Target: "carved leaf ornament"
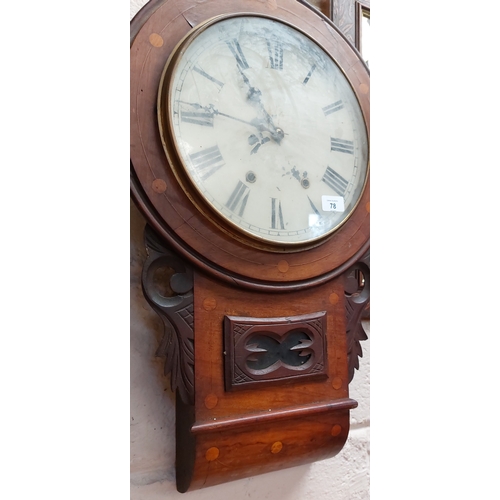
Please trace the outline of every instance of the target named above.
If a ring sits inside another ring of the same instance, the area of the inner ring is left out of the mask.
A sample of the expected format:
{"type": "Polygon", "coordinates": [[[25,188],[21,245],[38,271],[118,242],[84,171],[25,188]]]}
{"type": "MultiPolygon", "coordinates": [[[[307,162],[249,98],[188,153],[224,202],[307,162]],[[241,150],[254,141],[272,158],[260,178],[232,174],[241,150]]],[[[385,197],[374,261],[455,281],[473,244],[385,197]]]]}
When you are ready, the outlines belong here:
{"type": "Polygon", "coordinates": [[[164,327],[164,336],[156,354],[165,358],[164,375],[171,374],[171,387],[173,391],[178,390],[182,400],[186,404],[194,404],[194,346],[193,323],[193,278],[192,269],[173,253],[165,247],[149,225],[145,228],[145,242],[148,254],[143,270],[142,281],[144,294],[147,300],[163,321],[164,327]],[[159,291],[156,277],[158,274],[169,277],[169,290],[163,292],[159,291]]]}
{"type": "Polygon", "coordinates": [[[369,250],[362,258],[345,273],[346,323],[347,346],[349,377],[349,382],[353,380],[355,369],[359,369],[359,358],[363,356],[360,342],[368,339],[362,324],[362,320],[369,306],[370,290],[370,269],[369,267],[370,255],[369,250]]]}

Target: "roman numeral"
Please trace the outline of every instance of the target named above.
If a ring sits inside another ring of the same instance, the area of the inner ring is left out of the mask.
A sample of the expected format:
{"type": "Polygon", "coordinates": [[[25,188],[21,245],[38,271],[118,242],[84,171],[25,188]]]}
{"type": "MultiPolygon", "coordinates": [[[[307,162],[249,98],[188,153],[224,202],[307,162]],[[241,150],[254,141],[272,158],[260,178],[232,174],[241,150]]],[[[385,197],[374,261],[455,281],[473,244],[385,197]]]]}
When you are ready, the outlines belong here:
{"type": "Polygon", "coordinates": [[[339,139],[335,138],[331,138],[331,151],[337,151],[350,154],[354,154],[354,150],[353,141],[339,139]]]}
{"type": "Polygon", "coordinates": [[[283,215],[282,213],[281,202],[275,198],[271,198],[271,229],[285,229],[284,226],[283,215]]]}
{"type": "Polygon", "coordinates": [[[201,179],[201,180],[205,180],[212,175],[225,164],[222,156],[217,145],[193,154],[189,156],[194,167],[201,179]]]}
{"type": "Polygon", "coordinates": [[[211,81],[220,88],[222,88],[224,84],[204,71],[204,70],[196,66],[194,68],[193,66],[193,71],[197,72],[198,73],[206,78],[211,81]]]}
{"type": "Polygon", "coordinates": [[[236,60],[238,66],[241,70],[248,69],[249,67],[238,41],[235,39],[231,41],[226,41],[227,46],[228,46],[236,60]]]}
{"type": "Polygon", "coordinates": [[[346,180],[339,174],[330,167],[327,167],[324,175],[322,179],[326,184],[341,196],[344,196],[344,194],[348,185],[348,181],[346,180]]]}
{"type": "Polygon", "coordinates": [[[283,47],[281,42],[273,40],[274,41],[266,40],[268,50],[271,67],[272,69],[281,70],[283,69],[283,47]]]}
{"type": "Polygon", "coordinates": [[[327,106],[322,108],[325,115],[326,116],[337,111],[338,111],[344,107],[343,104],[342,100],[339,100],[327,106]]]}
{"type": "Polygon", "coordinates": [[[206,110],[196,111],[190,112],[192,111],[187,111],[181,110],[181,120],[184,122],[191,123],[199,125],[213,127],[213,120],[214,116],[212,112],[206,110]]]}
{"type": "Polygon", "coordinates": [[[316,65],[314,64],[311,68],[309,72],[303,82],[304,85],[307,84],[315,69],[316,69],[316,65]]]}
{"type": "Polygon", "coordinates": [[[249,197],[250,189],[243,182],[239,181],[236,186],[229,198],[225,206],[235,213],[238,209],[237,215],[242,217],[249,197]]]}

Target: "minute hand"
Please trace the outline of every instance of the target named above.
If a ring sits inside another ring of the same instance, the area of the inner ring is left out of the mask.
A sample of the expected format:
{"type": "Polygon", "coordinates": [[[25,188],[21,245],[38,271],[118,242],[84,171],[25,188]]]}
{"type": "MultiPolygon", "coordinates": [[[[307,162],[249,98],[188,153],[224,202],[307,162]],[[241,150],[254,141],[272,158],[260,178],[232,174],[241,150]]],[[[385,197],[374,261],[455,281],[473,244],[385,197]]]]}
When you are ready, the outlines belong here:
{"type": "Polygon", "coordinates": [[[244,123],[249,124],[257,128],[261,132],[265,131],[269,132],[272,138],[278,143],[280,142],[283,137],[283,133],[278,129],[275,128],[274,125],[265,118],[263,119],[255,118],[250,121],[243,120],[224,113],[217,111],[219,110],[214,109],[214,114],[235,120],[244,123]],[[273,128],[269,128],[266,123],[272,127],[273,128]]]}
{"type": "Polygon", "coordinates": [[[279,143],[283,136],[282,132],[276,129],[272,123],[273,122],[269,123],[269,120],[265,118],[263,119],[255,118],[250,121],[244,120],[225,113],[219,111],[211,104],[207,106],[203,106],[197,103],[193,103],[182,101],[182,103],[193,107],[197,109],[202,109],[213,116],[216,115],[221,116],[250,125],[256,128],[261,132],[265,131],[269,132],[271,136],[275,141],[279,143]],[[271,125],[272,129],[265,125],[271,125]]]}

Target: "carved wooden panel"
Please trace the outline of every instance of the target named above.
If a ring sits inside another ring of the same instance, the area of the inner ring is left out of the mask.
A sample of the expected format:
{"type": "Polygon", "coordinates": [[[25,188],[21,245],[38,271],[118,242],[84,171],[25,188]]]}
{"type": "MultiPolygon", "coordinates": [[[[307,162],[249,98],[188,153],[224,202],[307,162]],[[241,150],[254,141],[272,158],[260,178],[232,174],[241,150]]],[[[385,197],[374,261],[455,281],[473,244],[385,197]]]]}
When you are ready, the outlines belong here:
{"type": "Polygon", "coordinates": [[[327,376],[326,311],[293,317],[269,318],[255,318],[226,316],[224,321],[225,357],[225,376],[226,390],[251,388],[258,384],[276,382],[286,383],[298,379],[327,376]]]}
{"type": "Polygon", "coordinates": [[[145,232],[145,240],[148,256],[143,267],[142,280],[144,294],[146,299],[162,320],[164,325],[164,336],[156,355],[166,357],[164,372],[171,375],[171,387],[173,391],[177,390],[184,403],[189,404],[194,404],[194,354],[193,317],[193,270],[169,250],[150,227],[146,225],[145,232]]]}
{"type": "Polygon", "coordinates": [[[369,12],[370,8],[370,0],[331,0],[331,18],[334,23],[351,43],[358,49],[360,48],[359,42],[361,21],[359,16],[360,16],[363,8],[369,12]]]}
{"type": "Polygon", "coordinates": [[[334,23],[346,37],[348,41],[355,45],[355,6],[353,0],[332,0],[333,5],[332,14],[332,19],[334,23]]]}
{"type": "Polygon", "coordinates": [[[354,376],[355,369],[359,369],[359,358],[363,356],[362,352],[361,341],[367,340],[367,336],[362,324],[361,320],[369,316],[370,280],[370,272],[369,265],[370,253],[368,251],[359,262],[352,266],[345,274],[345,296],[346,318],[347,353],[348,359],[349,381],[350,383],[354,376]]]}

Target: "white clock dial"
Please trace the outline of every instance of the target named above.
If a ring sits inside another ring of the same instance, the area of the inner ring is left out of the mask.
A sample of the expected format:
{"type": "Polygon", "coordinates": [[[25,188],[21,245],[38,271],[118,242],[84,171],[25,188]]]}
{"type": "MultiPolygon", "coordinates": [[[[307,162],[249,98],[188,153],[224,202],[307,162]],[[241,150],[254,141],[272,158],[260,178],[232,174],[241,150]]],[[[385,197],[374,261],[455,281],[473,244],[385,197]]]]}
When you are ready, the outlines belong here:
{"type": "Polygon", "coordinates": [[[297,245],[318,240],[336,230],[353,211],[363,191],[368,169],[368,141],[363,117],[355,95],[343,73],[326,52],[306,35],[287,24],[259,16],[236,16],[214,21],[198,29],[181,44],[160,87],[159,106],[167,106],[166,116],[160,112],[160,130],[164,130],[161,116],[167,117],[173,142],[191,183],[215,213],[248,236],[274,244],[297,245]]]}

